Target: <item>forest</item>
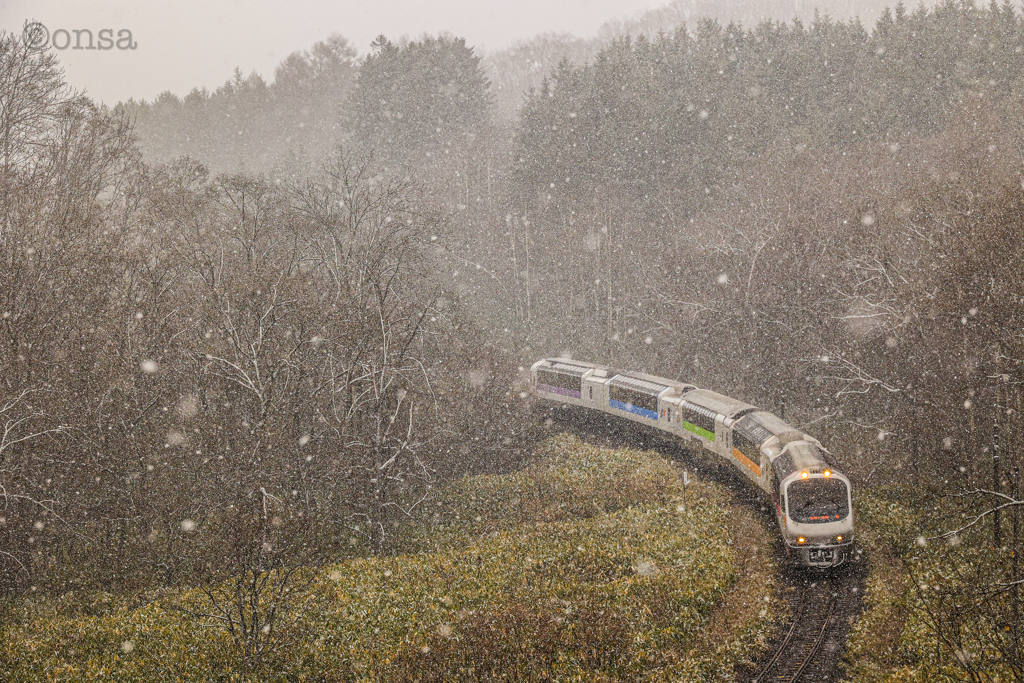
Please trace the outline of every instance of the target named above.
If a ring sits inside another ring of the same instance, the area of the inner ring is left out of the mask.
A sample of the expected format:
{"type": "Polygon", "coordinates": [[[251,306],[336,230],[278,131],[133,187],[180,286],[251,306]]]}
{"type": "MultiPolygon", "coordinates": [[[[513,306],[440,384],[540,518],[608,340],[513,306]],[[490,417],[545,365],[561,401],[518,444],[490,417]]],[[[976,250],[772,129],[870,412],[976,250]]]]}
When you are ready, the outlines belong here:
{"type": "Polygon", "coordinates": [[[929,566],[940,577],[908,599],[957,674],[976,680],[1024,680],[1018,629],[1017,531],[1024,349],[1024,15],[1010,4],[946,0],[932,7],[896,5],[870,27],[855,20],[765,21],[749,26],[704,19],[648,34],[618,35],[594,50],[554,35],[486,59],[459,37],[378,38],[364,58],[339,34],[282,60],[271,81],[239,71],[219,89],[100,107],[65,83],[56,56],[0,35],[0,589],[7,601],[85,591],[128,593],[260,576],[349,557],[394,555],[405,527],[450,483],[466,475],[515,472],[544,433],[529,414],[526,367],[541,357],[565,355],[691,382],[763,406],[818,437],[863,492],[909,509],[904,537],[890,539],[892,571],[905,579],[929,566]],[[514,60],[541,49],[563,59],[539,76],[514,60]],[[984,619],[1007,627],[994,635],[976,627],[984,619]]]}

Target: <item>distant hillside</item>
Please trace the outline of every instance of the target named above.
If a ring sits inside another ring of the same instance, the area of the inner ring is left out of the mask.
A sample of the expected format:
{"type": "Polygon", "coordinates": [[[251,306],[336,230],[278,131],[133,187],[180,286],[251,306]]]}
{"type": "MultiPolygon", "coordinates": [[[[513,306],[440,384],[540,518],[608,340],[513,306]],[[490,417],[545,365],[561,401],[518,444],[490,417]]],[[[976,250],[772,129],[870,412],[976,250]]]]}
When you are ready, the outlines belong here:
{"type": "MultiPolygon", "coordinates": [[[[723,25],[734,23],[749,29],[764,21],[790,22],[796,19],[811,23],[818,15],[835,20],[858,19],[870,30],[886,7],[895,7],[896,3],[884,0],[675,0],[663,6],[608,22],[593,37],[583,38],[570,34],[543,34],[503,49],[485,54],[483,62],[492,84],[500,118],[514,120],[528,90],[538,87],[544,77],[549,75],[564,58],[578,65],[591,60],[617,37],[643,35],[653,37],[662,32],[668,33],[685,24],[691,30],[703,19],[712,19],[723,25]]],[[[919,4],[930,7],[936,3],[930,0],[919,4]]]]}
{"type": "MultiPolygon", "coordinates": [[[[350,137],[349,97],[367,56],[359,57],[347,38],[336,34],[308,49],[293,52],[276,68],[272,80],[256,72],[246,75],[238,70],[216,90],[195,89],[185,94],[162,92],[153,102],[131,100],[118,106],[135,120],[140,147],[149,160],[165,162],[186,154],[219,171],[265,171],[298,167],[307,160],[317,160],[350,137]]],[[[551,74],[563,59],[578,65],[590,61],[616,38],[672,32],[684,25],[691,31],[704,19],[751,28],[767,19],[778,22],[813,21],[817,13],[839,21],[859,17],[870,31],[887,3],[882,0],[823,0],[814,3],[801,0],[725,0],[677,0],[668,5],[606,23],[595,36],[581,37],[570,34],[542,34],[501,50],[476,54],[491,85],[496,121],[511,125],[515,120],[528,92],[551,74]]]]}

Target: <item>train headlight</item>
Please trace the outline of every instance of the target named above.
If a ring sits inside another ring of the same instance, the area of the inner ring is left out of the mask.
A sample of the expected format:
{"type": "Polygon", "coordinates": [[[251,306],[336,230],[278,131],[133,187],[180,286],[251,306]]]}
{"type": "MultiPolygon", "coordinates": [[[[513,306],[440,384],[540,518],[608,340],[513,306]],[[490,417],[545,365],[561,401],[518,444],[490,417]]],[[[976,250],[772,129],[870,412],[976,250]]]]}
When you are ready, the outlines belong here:
{"type": "Polygon", "coordinates": [[[809,474],[807,471],[803,471],[805,472],[801,472],[801,477],[804,479],[808,478],[809,474]]]}
{"type": "Polygon", "coordinates": [[[843,536],[841,535],[837,535],[836,538],[837,542],[842,542],[843,538],[843,536]]]}
{"type": "Polygon", "coordinates": [[[830,477],[831,473],[831,471],[826,469],[823,473],[825,477],[830,477]]]}
{"type": "Polygon", "coordinates": [[[799,537],[797,540],[799,544],[803,544],[806,543],[806,538],[804,537],[799,537]]]}

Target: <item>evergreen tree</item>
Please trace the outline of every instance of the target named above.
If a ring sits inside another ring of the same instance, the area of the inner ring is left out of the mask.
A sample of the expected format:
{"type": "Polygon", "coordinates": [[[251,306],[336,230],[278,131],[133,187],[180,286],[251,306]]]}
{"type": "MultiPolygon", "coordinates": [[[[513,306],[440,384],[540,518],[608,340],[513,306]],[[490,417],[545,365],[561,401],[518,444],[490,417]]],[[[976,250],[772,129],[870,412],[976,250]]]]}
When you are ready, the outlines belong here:
{"type": "Polygon", "coordinates": [[[380,35],[372,45],[372,52],[365,60],[348,104],[348,118],[357,146],[376,155],[379,160],[392,167],[411,167],[472,141],[483,131],[491,116],[492,96],[479,59],[461,38],[429,38],[400,47],[380,35]]]}

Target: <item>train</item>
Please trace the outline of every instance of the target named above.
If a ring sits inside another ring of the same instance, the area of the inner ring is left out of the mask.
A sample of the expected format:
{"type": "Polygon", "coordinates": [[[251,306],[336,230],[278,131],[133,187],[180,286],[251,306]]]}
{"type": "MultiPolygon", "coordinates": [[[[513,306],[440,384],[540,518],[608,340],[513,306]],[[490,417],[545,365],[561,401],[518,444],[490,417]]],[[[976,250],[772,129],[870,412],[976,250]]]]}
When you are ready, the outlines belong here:
{"type": "Polygon", "coordinates": [[[854,524],[850,481],[833,463],[822,443],[773,414],[748,403],[689,384],[643,373],[625,372],[597,364],[560,358],[546,358],[531,365],[532,394],[538,399],[598,411],[651,427],[671,435],[689,449],[697,447],[729,463],[772,502],[787,554],[795,566],[825,570],[842,565],[850,559],[854,538],[854,524]]]}

